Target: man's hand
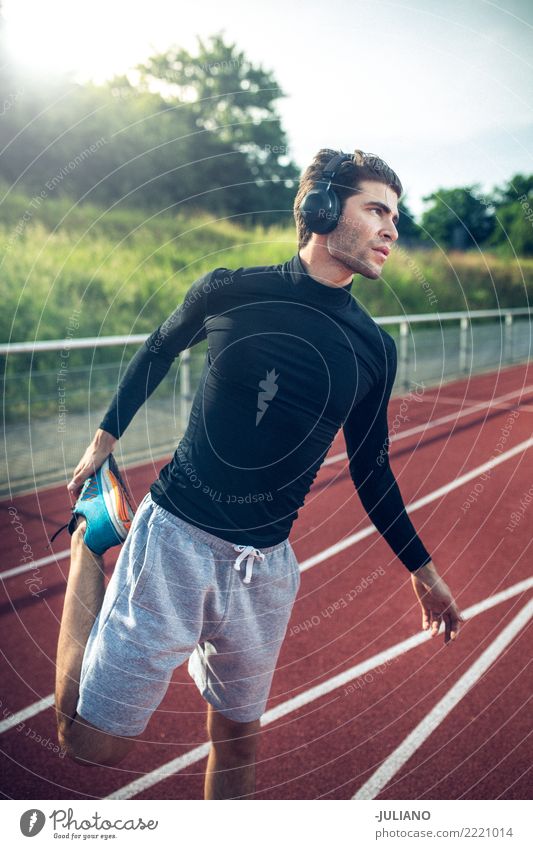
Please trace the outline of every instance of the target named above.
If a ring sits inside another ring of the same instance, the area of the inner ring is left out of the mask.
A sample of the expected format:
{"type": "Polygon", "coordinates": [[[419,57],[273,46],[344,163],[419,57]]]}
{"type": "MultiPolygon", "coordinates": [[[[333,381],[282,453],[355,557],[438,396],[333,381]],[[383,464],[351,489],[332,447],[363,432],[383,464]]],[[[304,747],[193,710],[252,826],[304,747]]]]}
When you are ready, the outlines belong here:
{"type": "Polygon", "coordinates": [[[445,628],[444,639],[445,644],[457,638],[460,625],[464,620],[458,609],[448,586],[438,574],[432,562],[431,562],[411,573],[413,588],[422,608],[422,630],[431,628],[432,638],[438,634],[441,623],[444,619],[445,628]]]}
{"type": "Polygon", "coordinates": [[[86,450],[80,461],[74,471],[73,476],[67,487],[68,491],[76,498],[79,496],[85,480],[95,473],[112,451],[117,441],[115,437],[102,429],[98,429],[93,440],[86,450]]]}

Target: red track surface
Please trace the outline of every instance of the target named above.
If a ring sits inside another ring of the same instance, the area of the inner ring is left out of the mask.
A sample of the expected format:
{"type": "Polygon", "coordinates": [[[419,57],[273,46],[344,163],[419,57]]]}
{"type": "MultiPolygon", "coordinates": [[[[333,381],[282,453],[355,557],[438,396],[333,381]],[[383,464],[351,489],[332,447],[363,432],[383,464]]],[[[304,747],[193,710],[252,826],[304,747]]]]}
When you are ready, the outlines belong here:
{"type": "MultiPolygon", "coordinates": [[[[256,799],[350,799],[492,643],[532,596],[531,587],[467,620],[456,643],[444,646],[443,637],[424,641],[373,671],[316,699],[265,727],[260,750],[256,799]]],[[[407,571],[375,533],[306,570],[277,668],[268,709],[273,708],[420,631],[420,614],[407,571]],[[385,573],[330,616],[326,610],[380,566],[385,573]],[[312,627],[297,633],[295,626],[311,619],[312,627]]],[[[488,669],[380,791],[378,799],[521,799],[529,797],[532,758],[530,661],[531,618],[488,669]]],[[[421,402],[411,398],[390,454],[405,501],[411,503],[533,436],[533,389],[519,393],[533,383],[533,367],[519,366],[425,391],[421,402]],[[485,404],[482,410],[435,427],[431,423],[442,416],[462,412],[476,401],[485,404]],[[402,439],[402,431],[428,423],[427,429],[402,439]],[[491,399],[517,392],[508,402],[492,403],[491,399]],[[520,411],[509,428],[509,414],[520,411]]],[[[414,512],[412,519],[462,610],[530,577],[532,500],[513,532],[505,528],[532,484],[533,447],[496,466],[484,479],[478,476],[414,512]],[[461,509],[470,494],[469,510],[461,509]]],[[[85,769],[63,759],[35,740],[36,733],[56,744],[53,708],[37,713],[1,735],[3,796],[18,799],[102,798],[205,742],[205,705],[184,667],[176,671],[168,693],[136,749],[120,767],[85,769]]],[[[69,560],[63,559],[39,569],[42,582],[36,597],[27,588],[31,572],[5,579],[1,603],[2,679],[0,722],[53,692],[55,650],[69,560]]],[[[292,531],[291,541],[300,563],[369,524],[356,495],[343,460],[323,467],[292,531]]],[[[15,506],[36,560],[46,556],[47,535],[63,524],[71,506],[64,486],[3,502],[3,571],[18,565],[23,553],[6,507],[15,506]]],[[[139,793],[140,798],[201,798],[205,760],[200,760],[139,793]]],[[[138,504],[158,471],[147,465],[128,470],[128,482],[138,504]]],[[[395,398],[390,406],[390,424],[400,409],[402,398],[395,398]]],[[[56,553],[68,547],[67,532],[55,542],[56,553]]],[[[345,450],[340,433],[329,457],[345,450]]],[[[107,556],[110,573],[119,549],[107,556]]]]}

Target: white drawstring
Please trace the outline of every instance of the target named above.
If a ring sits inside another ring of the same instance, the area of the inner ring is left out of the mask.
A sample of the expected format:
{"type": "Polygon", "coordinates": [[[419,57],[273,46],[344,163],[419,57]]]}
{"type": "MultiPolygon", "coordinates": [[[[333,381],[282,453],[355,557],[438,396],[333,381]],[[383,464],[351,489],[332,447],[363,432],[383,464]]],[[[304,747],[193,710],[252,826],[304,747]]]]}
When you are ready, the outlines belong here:
{"type": "Polygon", "coordinates": [[[241,552],[234,562],[234,568],[239,572],[241,568],[241,564],[245,557],[247,557],[245,577],[244,577],[243,582],[249,584],[251,580],[252,574],[254,557],[259,557],[261,561],[265,559],[265,554],[259,550],[250,545],[246,546],[233,544],[234,550],[241,552]]]}

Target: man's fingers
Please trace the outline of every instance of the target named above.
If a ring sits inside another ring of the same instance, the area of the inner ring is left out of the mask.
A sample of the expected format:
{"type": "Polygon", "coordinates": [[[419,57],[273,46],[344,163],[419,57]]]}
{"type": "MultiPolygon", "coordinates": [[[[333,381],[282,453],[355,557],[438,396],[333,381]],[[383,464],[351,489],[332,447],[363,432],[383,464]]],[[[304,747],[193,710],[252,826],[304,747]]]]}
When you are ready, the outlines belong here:
{"type": "Polygon", "coordinates": [[[457,638],[460,626],[464,619],[457,607],[447,586],[442,582],[434,587],[430,588],[412,577],[413,587],[422,611],[422,630],[430,632],[432,639],[439,634],[441,623],[444,623],[444,643],[446,644],[457,638]]]}
{"type": "Polygon", "coordinates": [[[445,631],[444,636],[444,641],[446,645],[451,639],[452,629],[452,617],[448,614],[444,614],[445,631]]]}
{"type": "Polygon", "coordinates": [[[458,635],[461,623],[465,621],[461,613],[453,602],[450,606],[446,612],[446,616],[448,617],[450,625],[449,627],[450,631],[450,639],[455,640],[458,635]]]}
{"type": "Polygon", "coordinates": [[[72,479],[67,486],[67,489],[74,495],[78,496],[80,493],[84,482],[92,473],[89,467],[85,467],[75,473],[72,479]]]}
{"type": "Polygon", "coordinates": [[[432,611],[431,625],[432,631],[432,636],[436,636],[438,634],[441,622],[441,617],[437,614],[432,611]]]}
{"type": "Polygon", "coordinates": [[[81,490],[83,483],[85,479],[83,475],[79,474],[74,476],[67,486],[67,489],[73,494],[78,495],[81,490]]]}
{"type": "Polygon", "coordinates": [[[452,640],[455,640],[457,638],[460,628],[460,623],[464,622],[464,619],[458,613],[458,615],[450,617],[450,635],[452,640]]]}
{"type": "Polygon", "coordinates": [[[444,612],[443,617],[445,624],[445,643],[456,640],[460,628],[460,624],[465,620],[453,604],[451,607],[444,612]]]}
{"type": "Polygon", "coordinates": [[[71,480],[67,486],[68,491],[75,495],[79,495],[84,482],[88,478],[96,472],[96,463],[95,459],[91,454],[90,459],[82,459],[75,469],[71,480]]]}

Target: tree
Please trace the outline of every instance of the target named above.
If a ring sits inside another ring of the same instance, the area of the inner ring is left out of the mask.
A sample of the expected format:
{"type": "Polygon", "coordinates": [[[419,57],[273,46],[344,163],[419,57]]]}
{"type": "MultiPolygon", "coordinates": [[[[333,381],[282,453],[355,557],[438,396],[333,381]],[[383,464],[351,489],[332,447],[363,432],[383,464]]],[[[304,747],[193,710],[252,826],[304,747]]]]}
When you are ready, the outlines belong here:
{"type": "Polygon", "coordinates": [[[154,57],[132,74],[116,77],[104,86],[78,85],[67,77],[54,80],[24,80],[23,96],[17,97],[17,89],[0,75],[0,89],[9,98],[0,123],[0,179],[30,195],[63,196],[106,204],[120,201],[153,209],[172,207],[186,211],[206,210],[215,215],[252,217],[265,224],[289,220],[298,170],[289,157],[286,136],[275,108],[275,101],[283,95],[270,73],[254,65],[233,45],[226,45],[220,36],[214,36],[207,45],[199,40],[198,56],[176,48],[154,57]]]}
{"type": "Polygon", "coordinates": [[[220,33],[210,37],[208,44],[198,37],[197,55],[193,55],[183,48],[174,47],[138,66],[140,85],[148,91],[158,91],[170,106],[190,111],[197,129],[194,145],[194,162],[201,163],[201,168],[195,168],[197,189],[208,193],[203,204],[211,209],[224,210],[231,214],[250,214],[263,220],[272,211],[272,221],[279,220],[279,210],[291,211],[294,192],[294,183],[298,178],[298,169],[290,159],[287,138],[274,103],[284,95],[270,72],[254,64],[233,44],[226,44],[220,33]]]}
{"type": "Polygon", "coordinates": [[[489,238],[494,226],[494,214],[492,208],[492,198],[484,198],[477,183],[463,188],[441,189],[424,197],[423,201],[433,204],[423,212],[421,223],[427,238],[446,248],[462,249],[476,245],[481,245],[489,238]]]}
{"type": "Polygon", "coordinates": [[[401,199],[398,204],[398,210],[400,214],[398,229],[400,244],[408,246],[418,241],[422,240],[423,236],[422,232],[419,226],[416,222],[406,200],[401,199]]]}
{"type": "Polygon", "coordinates": [[[497,187],[493,192],[494,204],[496,209],[516,201],[523,196],[530,196],[533,192],[533,175],[525,175],[518,173],[501,187],[497,187]]]}
{"type": "Polygon", "coordinates": [[[489,243],[505,254],[515,254],[525,256],[533,256],[533,175],[516,174],[504,185],[494,190],[494,200],[496,224],[489,243]]]}

